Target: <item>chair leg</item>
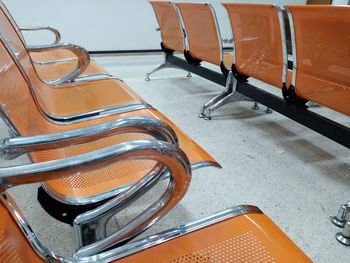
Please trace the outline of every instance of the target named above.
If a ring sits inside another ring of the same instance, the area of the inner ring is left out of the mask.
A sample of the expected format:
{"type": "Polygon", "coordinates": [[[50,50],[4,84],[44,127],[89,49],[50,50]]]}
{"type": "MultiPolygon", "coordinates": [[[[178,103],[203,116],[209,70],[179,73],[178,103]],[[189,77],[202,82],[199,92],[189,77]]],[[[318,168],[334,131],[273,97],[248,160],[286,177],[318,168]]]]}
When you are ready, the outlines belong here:
{"type": "Polygon", "coordinates": [[[349,213],[350,216],[350,200],[348,203],[341,205],[336,216],[331,217],[331,222],[335,225],[342,228],[343,227],[344,227],[346,222],[346,218],[349,213]]]}
{"type": "Polygon", "coordinates": [[[230,72],[227,78],[225,91],[224,91],[212,99],[204,105],[201,107],[201,111],[198,117],[207,120],[211,120],[211,116],[210,116],[212,112],[231,102],[242,101],[251,101],[251,100],[243,95],[236,92],[237,81],[233,76],[232,72],[230,72]]]}
{"type": "Polygon", "coordinates": [[[257,102],[254,102],[254,105],[252,107],[253,110],[259,110],[259,106],[257,102]]]}
{"type": "Polygon", "coordinates": [[[268,106],[265,111],[265,113],[270,114],[273,112],[268,106]]]}
{"type": "Polygon", "coordinates": [[[350,246],[350,214],[348,214],[347,219],[344,225],[342,232],[338,232],[336,235],[336,239],[342,244],[346,246],[350,246]]]}
{"type": "Polygon", "coordinates": [[[201,107],[201,113],[197,116],[200,118],[204,118],[204,119],[208,117],[205,112],[213,105],[218,103],[218,102],[222,100],[226,97],[230,96],[231,92],[227,91],[224,91],[209,101],[201,107]]]}
{"type": "MultiPolygon", "coordinates": [[[[146,74],[146,78],[145,79],[146,81],[150,81],[150,75],[151,75],[163,69],[178,69],[183,70],[183,69],[167,61],[163,61],[165,62],[161,64],[154,69],[150,72],[146,74]]],[[[191,73],[189,71],[187,75],[188,78],[192,77],[191,73]]]]}

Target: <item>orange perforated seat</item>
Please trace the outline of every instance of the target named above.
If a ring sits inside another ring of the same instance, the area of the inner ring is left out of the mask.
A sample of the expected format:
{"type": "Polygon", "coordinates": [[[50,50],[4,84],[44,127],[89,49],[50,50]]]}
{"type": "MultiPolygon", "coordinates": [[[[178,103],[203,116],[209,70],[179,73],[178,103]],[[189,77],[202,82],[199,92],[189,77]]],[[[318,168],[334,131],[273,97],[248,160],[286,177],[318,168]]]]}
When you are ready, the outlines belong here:
{"type": "MultiPolygon", "coordinates": [[[[49,116],[57,120],[67,120],[82,117],[96,112],[107,111],[113,109],[118,109],[122,112],[132,110],[130,106],[138,105],[139,108],[145,108],[149,107],[143,100],[121,81],[116,79],[108,79],[96,81],[79,82],[67,83],[56,86],[42,81],[37,74],[37,70],[33,64],[25,45],[3,10],[0,7],[0,22],[1,40],[9,50],[13,60],[15,61],[31,88],[37,101],[44,112],[49,116]]],[[[38,70],[46,78],[53,78],[70,68],[77,62],[71,61],[61,65],[59,64],[48,67],[49,71],[43,70],[38,70]]],[[[100,72],[106,72],[94,63],[92,63],[88,69],[90,73],[96,70],[100,72]]]]}
{"type": "MultiPolygon", "coordinates": [[[[4,105],[4,109],[9,118],[21,136],[27,136],[39,134],[45,134],[61,132],[106,122],[118,118],[132,116],[146,116],[163,120],[173,127],[177,134],[179,141],[180,147],[184,149],[188,155],[192,163],[199,166],[217,165],[216,161],[210,156],[200,147],[164,116],[155,109],[134,111],[81,122],[64,125],[55,123],[44,117],[37,107],[34,101],[27,84],[20,74],[17,67],[11,59],[5,48],[0,44],[1,66],[4,70],[0,72],[0,78],[3,85],[0,91],[0,104],[4,105]]],[[[84,204],[96,201],[96,199],[88,199],[102,193],[107,193],[124,185],[132,183],[141,178],[153,167],[154,163],[151,161],[146,161],[140,162],[136,161],[129,164],[130,165],[121,164],[111,168],[101,169],[100,171],[83,174],[75,177],[50,181],[44,183],[45,189],[57,199],[67,202],[79,203],[84,204]]],[[[149,135],[137,134],[125,134],[107,138],[87,144],[74,146],[52,150],[32,153],[31,157],[34,162],[41,162],[59,159],[87,152],[123,142],[138,139],[149,139],[149,135]]],[[[70,102],[74,105],[74,100],[70,102]]]]}
{"type": "MultiPolygon", "coordinates": [[[[32,60],[39,63],[34,63],[35,68],[40,78],[44,80],[53,80],[58,79],[63,76],[72,71],[76,67],[77,61],[66,61],[63,63],[51,63],[43,65],[40,63],[45,62],[53,62],[59,60],[71,59],[75,57],[73,53],[67,50],[62,49],[60,50],[54,50],[38,52],[32,52],[30,55],[32,60]]],[[[15,29],[23,44],[27,44],[19,27],[11,14],[2,1],[0,1],[0,8],[4,13],[13,27],[15,29]]],[[[84,72],[84,74],[88,74],[107,73],[103,68],[99,66],[95,63],[91,63],[88,68],[84,72]]]]}
{"type": "MultiPolygon", "coordinates": [[[[151,81],[150,76],[155,73],[161,70],[166,69],[183,69],[168,60],[169,55],[171,55],[175,52],[183,54],[185,52],[186,46],[185,35],[182,23],[178,16],[178,12],[174,4],[168,1],[163,1],[151,0],[150,3],[154,11],[159,27],[155,30],[159,30],[161,34],[161,41],[160,45],[164,53],[164,62],[146,74],[146,81],[151,81]]],[[[187,77],[191,77],[192,76],[190,72],[188,72],[187,77]]]]}
{"type": "Polygon", "coordinates": [[[158,23],[160,27],[161,37],[163,46],[167,49],[183,53],[185,49],[185,42],[183,30],[179,20],[175,9],[172,3],[168,1],[150,1],[155,13],[158,23]]]}
{"type": "Polygon", "coordinates": [[[210,263],[229,262],[252,262],[257,263],[280,262],[291,263],[312,262],[265,214],[249,214],[231,218],[198,230],[145,250],[124,258],[118,261],[127,263],[140,262],[175,262],[198,263],[206,262],[210,263]]]}
{"type": "Polygon", "coordinates": [[[287,60],[287,55],[285,43],[284,26],[281,12],[279,8],[268,4],[229,3],[222,4],[227,10],[230,20],[233,35],[235,50],[235,66],[238,72],[245,75],[256,78],[281,89],[286,82],[287,60]]]}
{"type": "Polygon", "coordinates": [[[212,6],[206,3],[176,3],[181,15],[184,25],[188,42],[187,51],[190,57],[202,61],[208,62],[220,66],[224,74],[227,75],[232,66],[233,58],[231,54],[224,54],[221,36],[215,12],[212,6]]]}
{"type": "MultiPolygon", "coordinates": [[[[245,262],[264,263],[272,262],[299,263],[312,262],[270,219],[256,208],[247,206],[241,206],[230,209],[201,220],[159,233],[151,237],[132,242],[123,246],[89,257],[62,258],[70,262],[116,262],[120,263],[127,262],[176,262],[197,263],[206,262],[211,263],[228,262],[241,263],[245,262]]],[[[32,248],[11,216],[4,206],[0,203],[0,245],[0,262],[19,262],[23,260],[30,263],[45,262],[32,248]]],[[[52,256],[45,249],[40,253],[52,256]]],[[[44,247],[40,243],[40,248],[44,247]]]]}
{"type": "Polygon", "coordinates": [[[2,203],[0,203],[0,262],[14,263],[21,262],[27,262],[34,263],[45,262],[33,249],[30,245],[27,240],[12,217],[10,213],[2,203]]]}
{"type": "Polygon", "coordinates": [[[295,87],[296,95],[300,97],[330,108],[343,114],[350,115],[350,52],[349,48],[350,42],[349,36],[350,32],[350,10],[349,6],[318,6],[286,6],[292,15],[290,16],[292,30],[295,34],[295,41],[294,45],[295,51],[296,69],[293,73],[292,84],[295,87]]]}

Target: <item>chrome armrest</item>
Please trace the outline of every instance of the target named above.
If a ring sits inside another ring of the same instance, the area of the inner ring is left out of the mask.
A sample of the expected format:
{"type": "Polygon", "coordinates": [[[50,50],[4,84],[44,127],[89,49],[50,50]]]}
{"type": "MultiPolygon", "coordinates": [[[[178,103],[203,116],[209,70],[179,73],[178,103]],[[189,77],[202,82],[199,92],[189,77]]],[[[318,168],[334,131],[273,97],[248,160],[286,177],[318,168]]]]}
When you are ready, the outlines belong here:
{"type": "MultiPolygon", "coordinates": [[[[186,155],[180,149],[176,149],[171,145],[164,142],[155,141],[152,146],[145,150],[143,157],[149,160],[154,160],[158,162],[159,167],[158,171],[152,171],[141,179],[127,190],[101,206],[95,209],[80,215],[73,222],[76,237],[87,238],[78,240],[77,245],[78,249],[75,254],[75,257],[82,257],[94,255],[107,249],[112,247],[121,242],[127,241],[141,233],[153,225],[175,206],[183,197],[187,191],[191,180],[191,169],[189,161],[186,155]],[[106,237],[105,228],[105,224],[115,215],[143,195],[166,174],[170,174],[170,180],[167,188],[160,198],[147,208],[143,212],[117,231],[106,237]],[[98,241],[89,244],[93,235],[98,241]]],[[[141,158],[134,153],[131,159],[141,158]]]]}
{"type": "Polygon", "coordinates": [[[122,80],[108,73],[95,73],[97,74],[82,75],[76,78],[72,81],[69,83],[83,83],[96,81],[112,79],[118,80],[122,81],[122,80]]]}
{"type": "Polygon", "coordinates": [[[152,136],[156,139],[166,141],[178,147],[178,140],[176,134],[169,125],[160,120],[147,117],[127,117],[99,124],[77,129],[75,129],[59,133],[55,133],[22,137],[5,138],[0,141],[0,156],[7,159],[12,159],[22,154],[34,151],[41,151],[60,148],[94,141],[110,136],[126,133],[144,133],[152,136]]]}
{"type": "Polygon", "coordinates": [[[40,52],[53,50],[60,49],[66,49],[70,51],[76,56],[78,60],[78,64],[76,68],[72,71],[66,75],[59,79],[51,81],[45,81],[47,84],[52,85],[60,85],[68,83],[72,81],[84,72],[89,65],[90,61],[90,57],[88,52],[83,48],[77,45],[76,45],[69,43],[65,43],[61,44],[46,45],[34,46],[27,46],[27,50],[30,52],[40,52]]]}
{"type": "Polygon", "coordinates": [[[233,42],[233,38],[225,38],[221,40],[223,41],[222,42],[226,44],[232,44],[233,42]]]}
{"type": "MultiPolygon", "coordinates": [[[[146,160],[154,160],[165,165],[171,173],[172,181],[166,193],[172,196],[163,195],[161,199],[168,202],[163,204],[158,202],[163,207],[162,211],[157,209],[159,207],[152,205],[148,210],[153,211],[154,220],[150,220],[145,213],[141,219],[135,220],[134,226],[136,227],[133,231],[140,231],[140,222],[142,226],[149,226],[160,218],[160,212],[169,210],[183,197],[187,190],[191,179],[191,171],[189,167],[189,162],[186,156],[180,149],[169,143],[158,141],[133,141],[135,142],[124,143],[99,150],[72,157],[46,162],[13,167],[0,168],[0,192],[4,203],[14,216],[37,253],[48,260],[53,259],[55,262],[59,256],[46,249],[39,241],[23,216],[11,202],[11,200],[6,195],[6,189],[17,185],[26,184],[61,178],[63,176],[70,176],[74,175],[79,176],[81,172],[85,172],[98,169],[124,161],[145,159],[146,160]]],[[[123,194],[123,203],[126,204],[128,199],[133,199],[151,184],[162,175],[158,173],[141,180],[123,194]]],[[[102,246],[94,247],[88,251],[80,251],[79,254],[85,254],[95,249],[100,250],[102,246]]],[[[101,212],[104,212],[104,207],[101,207],[101,212]]],[[[133,226],[128,224],[128,228],[133,226]]],[[[102,245],[105,245],[105,239],[102,245]]],[[[123,233],[117,232],[125,235],[123,230],[123,233]]]]}
{"type": "Polygon", "coordinates": [[[37,26],[33,27],[19,27],[19,30],[22,31],[41,31],[45,30],[49,31],[53,33],[55,37],[55,41],[51,44],[58,44],[61,40],[61,36],[60,32],[56,29],[52,27],[48,26],[37,26]]]}

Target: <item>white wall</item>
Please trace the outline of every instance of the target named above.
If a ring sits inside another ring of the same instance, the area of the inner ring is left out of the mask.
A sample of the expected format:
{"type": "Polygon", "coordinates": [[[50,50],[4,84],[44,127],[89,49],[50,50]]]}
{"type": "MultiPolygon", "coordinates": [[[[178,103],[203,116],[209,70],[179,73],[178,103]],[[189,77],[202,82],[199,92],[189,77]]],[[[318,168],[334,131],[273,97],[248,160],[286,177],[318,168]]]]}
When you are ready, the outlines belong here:
{"type": "MultiPolygon", "coordinates": [[[[44,25],[50,25],[60,30],[63,42],[71,42],[82,46],[91,51],[116,50],[136,50],[159,49],[160,38],[159,33],[154,30],[157,26],[157,22],[154,16],[153,10],[147,0],[61,0],[57,1],[41,0],[3,0],[15,18],[18,24],[23,26],[44,25]]],[[[229,24],[226,13],[221,4],[221,0],[209,0],[213,5],[216,10],[223,37],[230,37],[229,24]]],[[[25,36],[31,44],[44,43],[48,43],[50,39],[47,34],[37,33],[31,33],[25,36]]],[[[273,3],[281,5],[286,3],[291,4],[303,4],[307,0],[256,0],[248,2],[273,3]]],[[[237,0],[225,2],[247,2],[247,0],[237,0]]],[[[204,2],[202,1],[192,0],[192,2],[204,2]]]]}

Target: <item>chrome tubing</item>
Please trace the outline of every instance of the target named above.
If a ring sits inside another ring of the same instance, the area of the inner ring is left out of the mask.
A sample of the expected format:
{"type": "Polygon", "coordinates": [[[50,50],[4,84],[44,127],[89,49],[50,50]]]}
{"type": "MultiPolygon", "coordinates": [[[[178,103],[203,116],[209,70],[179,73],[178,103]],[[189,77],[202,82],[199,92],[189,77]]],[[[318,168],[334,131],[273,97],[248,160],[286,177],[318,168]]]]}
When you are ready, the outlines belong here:
{"type": "MultiPolygon", "coordinates": [[[[168,187],[161,197],[138,216],[116,232],[107,237],[92,244],[81,248],[75,253],[75,257],[90,256],[103,251],[121,242],[129,239],[141,233],[150,227],[163,217],[168,212],[181,200],[187,191],[191,180],[191,169],[189,161],[186,155],[179,149],[175,150],[173,146],[162,142],[158,142],[161,149],[148,153],[145,151],[143,158],[157,161],[166,167],[170,172],[171,176],[168,187]],[[172,146],[172,150],[166,148],[172,146]]],[[[148,189],[158,180],[162,177],[160,173],[153,173],[142,179],[127,191],[98,208],[78,216],[74,222],[75,230],[79,233],[84,225],[90,226],[92,222],[96,222],[96,218],[100,219],[101,215],[109,217],[119,211],[131,201],[138,197],[145,192],[144,188],[148,189]]],[[[140,159],[135,152],[132,157],[127,159],[140,159]]]]}
{"type": "Polygon", "coordinates": [[[79,46],[72,44],[68,43],[65,43],[61,44],[46,45],[34,46],[27,46],[28,53],[29,52],[39,52],[55,50],[60,49],[65,49],[71,51],[78,59],[78,64],[76,68],[66,75],[56,80],[48,81],[44,81],[46,84],[56,86],[68,83],[74,80],[75,79],[84,72],[89,65],[90,61],[90,57],[87,51],[83,48],[79,46]]]}
{"type": "Polygon", "coordinates": [[[99,124],[77,129],[69,130],[64,132],[47,134],[43,135],[25,136],[21,137],[7,138],[0,140],[0,156],[6,159],[12,159],[22,154],[34,151],[41,151],[55,149],[94,141],[115,135],[126,133],[143,133],[151,135],[156,139],[166,141],[178,147],[178,139],[176,134],[169,125],[160,120],[147,117],[127,117],[99,124]]]}
{"type": "MultiPolygon", "coordinates": [[[[47,250],[38,240],[21,213],[17,211],[15,206],[11,205],[11,200],[6,195],[5,190],[13,186],[38,182],[45,180],[50,180],[97,169],[123,161],[144,159],[157,161],[165,166],[170,171],[172,176],[168,188],[159,201],[156,202],[147,209],[142,214],[119,231],[100,241],[77,252],[77,255],[84,255],[92,253],[102,250],[111,246],[116,242],[126,239],[127,235],[140,233],[157,221],[175,205],[182,199],[188,188],[191,178],[191,170],[188,158],[181,150],[173,145],[166,142],[156,141],[134,141],[113,146],[76,156],[47,162],[13,167],[0,168],[0,190],[1,196],[0,200],[6,205],[11,212],[27,238],[37,252],[45,259],[55,259],[59,262],[71,262],[70,258],[66,260],[59,256],[47,250]]],[[[156,179],[156,174],[160,178],[160,173],[154,174],[140,180],[136,185],[125,192],[118,200],[124,204],[128,202],[128,198],[132,198],[139,193],[142,193],[143,188],[156,179]]],[[[108,203],[99,210],[96,210],[83,214],[80,220],[84,219],[89,220],[94,219],[90,216],[102,215],[108,211],[110,203],[108,203]]],[[[119,207],[121,203],[113,205],[119,207]]]]}
{"type": "Polygon", "coordinates": [[[60,32],[56,29],[52,27],[48,26],[36,26],[32,27],[19,27],[19,30],[22,31],[41,31],[45,30],[49,31],[53,33],[55,37],[55,41],[51,44],[58,44],[61,40],[61,36],[60,32]]]}

